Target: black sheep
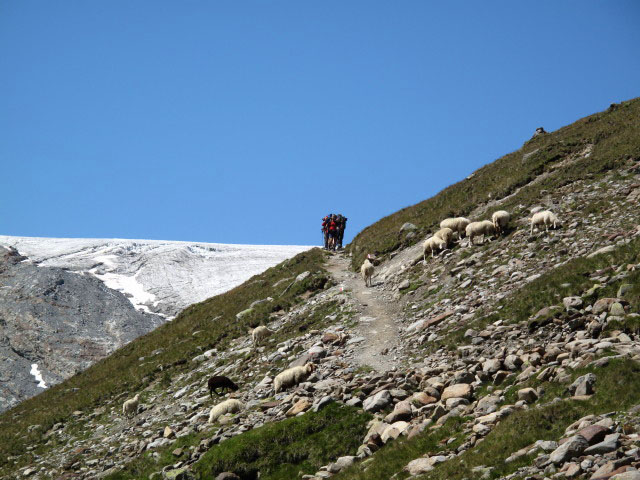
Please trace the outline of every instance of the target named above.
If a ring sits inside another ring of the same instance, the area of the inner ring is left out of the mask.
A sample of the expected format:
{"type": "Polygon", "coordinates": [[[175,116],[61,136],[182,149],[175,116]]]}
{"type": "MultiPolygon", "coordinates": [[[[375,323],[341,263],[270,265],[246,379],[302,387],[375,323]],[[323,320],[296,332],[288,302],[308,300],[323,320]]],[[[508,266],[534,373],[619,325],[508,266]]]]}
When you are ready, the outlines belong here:
{"type": "Polygon", "coordinates": [[[225,376],[212,376],[208,381],[208,386],[210,393],[211,398],[214,392],[218,396],[224,395],[225,390],[229,389],[232,391],[237,391],[239,388],[232,380],[225,376]],[[221,389],[221,394],[216,390],[219,388],[221,389]]]}

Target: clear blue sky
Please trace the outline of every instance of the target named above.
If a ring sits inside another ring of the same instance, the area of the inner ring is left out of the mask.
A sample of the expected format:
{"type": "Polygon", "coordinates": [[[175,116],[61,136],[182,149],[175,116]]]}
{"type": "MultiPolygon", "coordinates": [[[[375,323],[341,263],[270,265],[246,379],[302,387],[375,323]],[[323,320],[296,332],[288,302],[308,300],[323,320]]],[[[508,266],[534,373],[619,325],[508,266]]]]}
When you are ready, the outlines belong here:
{"type": "Polygon", "coordinates": [[[0,2],[0,234],[34,236],[150,238],[231,243],[319,244],[321,218],[327,212],[341,212],[349,217],[347,238],[381,217],[426,198],[500,156],[520,147],[540,125],[551,131],[619,101],[640,96],[640,1],[433,2],[341,1],[54,1],[4,0],[0,2]]]}

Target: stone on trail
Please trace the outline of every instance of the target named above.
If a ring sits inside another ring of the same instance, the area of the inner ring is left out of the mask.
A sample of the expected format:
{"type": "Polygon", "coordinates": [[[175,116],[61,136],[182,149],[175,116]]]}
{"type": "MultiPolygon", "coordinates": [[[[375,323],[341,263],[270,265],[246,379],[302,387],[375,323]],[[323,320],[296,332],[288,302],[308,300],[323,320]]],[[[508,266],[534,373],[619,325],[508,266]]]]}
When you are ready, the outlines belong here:
{"type": "Polygon", "coordinates": [[[609,428],[599,425],[593,424],[595,425],[590,425],[579,430],[576,434],[582,435],[587,441],[591,445],[601,442],[610,431],[609,428]]]}
{"type": "Polygon", "coordinates": [[[363,405],[364,410],[370,412],[374,413],[379,411],[385,408],[390,404],[392,400],[392,396],[388,390],[382,390],[374,395],[369,397],[364,400],[363,405]]]}
{"type": "Polygon", "coordinates": [[[615,451],[618,447],[620,435],[619,433],[615,433],[606,436],[604,440],[601,442],[591,446],[583,452],[587,455],[596,455],[603,454],[615,451]]]}
{"type": "Polygon", "coordinates": [[[572,309],[578,309],[583,306],[583,301],[581,297],[575,296],[571,297],[567,297],[563,298],[563,306],[564,304],[566,310],[572,309]]]}
{"type": "Polygon", "coordinates": [[[308,271],[306,271],[301,273],[296,277],[295,281],[296,283],[301,282],[310,276],[312,274],[308,271]]]}
{"type": "Polygon", "coordinates": [[[423,406],[438,402],[436,397],[431,396],[424,392],[416,392],[412,397],[411,401],[418,406],[423,406]]]}
{"type": "Polygon", "coordinates": [[[587,258],[592,258],[598,255],[612,252],[616,249],[614,245],[610,245],[601,248],[595,251],[588,255],[587,254],[587,258]]]}
{"type": "Polygon", "coordinates": [[[580,435],[575,435],[571,437],[564,443],[551,453],[549,458],[550,462],[557,464],[561,464],[576,457],[580,456],[589,445],[586,439],[580,435]]]}
{"type": "Polygon", "coordinates": [[[633,288],[633,285],[629,284],[621,284],[617,292],[617,297],[622,297],[633,288]]]}
{"type": "Polygon", "coordinates": [[[239,320],[247,316],[253,312],[253,308],[248,308],[236,314],[236,318],[239,320]]]}
{"type": "Polygon", "coordinates": [[[302,398],[295,403],[286,413],[286,416],[292,417],[297,415],[300,413],[305,411],[311,407],[312,403],[306,398],[302,398]]]}
{"type": "Polygon", "coordinates": [[[385,417],[385,421],[392,424],[397,421],[404,420],[411,420],[412,416],[412,411],[410,402],[406,400],[402,400],[396,404],[394,410],[390,414],[385,417]]]}
{"type": "Polygon", "coordinates": [[[403,470],[407,472],[412,476],[419,475],[428,472],[434,468],[431,463],[430,459],[427,457],[424,457],[413,460],[406,465],[403,470]]]}
{"type": "Polygon", "coordinates": [[[240,480],[240,477],[239,477],[235,474],[231,472],[224,472],[219,474],[219,475],[215,477],[215,480],[240,480]]]}
{"type": "Polygon", "coordinates": [[[619,473],[610,478],[610,480],[640,480],[640,471],[636,470],[630,470],[630,471],[619,473]]]}
{"type": "Polygon", "coordinates": [[[610,307],[613,303],[620,302],[620,299],[616,298],[599,298],[594,304],[592,310],[592,314],[598,315],[604,312],[609,312],[610,307]]]}
{"type": "Polygon", "coordinates": [[[609,313],[613,316],[624,316],[627,314],[626,313],[622,304],[618,302],[614,302],[610,307],[609,313]]]}
{"type": "Polygon", "coordinates": [[[473,391],[473,387],[469,384],[457,384],[445,388],[443,392],[440,400],[444,402],[445,401],[450,398],[463,398],[470,399],[472,395],[473,391]]]}
{"type": "Polygon", "coordinates": [[[407,431],[410,426],[409,422],[401,421],[397,421],[391,425],[386,428],[381,435],[382,442],[386,444],[390,440],[394,440],[398,438],[402,434],[407,431]]]}
{"type": "Polygon", "coordinates": [[[568,388],[572,395],[576,396],[580,396],[591,395],[594,391],[593,387],[596,381],[596,376],[592,373],[590,373],[577,378],[568,388]]]}
{"type": "Polygon", "coordinates": [[[327,470],[331,473],[337,473],[344,469],[349,467],[355,462],[356,458],[355,456],[344,456],[338,458],[335,462],[328,465],[327,470]]]}
{"type": "Polygon", "coordinates": [[[518,399],[526,402],[527,403],[531,403],[535,402],[538,398],[538,395],[535,389],[531,388],[524,388],[518,391],[518,399]]]}
{"type": "Polygon", "coordinates": [[[413,224],[409,222],[407,222],[403,224],[400,229],[400,232],[416,230],[417,229],[416,225],[413,224]]]}

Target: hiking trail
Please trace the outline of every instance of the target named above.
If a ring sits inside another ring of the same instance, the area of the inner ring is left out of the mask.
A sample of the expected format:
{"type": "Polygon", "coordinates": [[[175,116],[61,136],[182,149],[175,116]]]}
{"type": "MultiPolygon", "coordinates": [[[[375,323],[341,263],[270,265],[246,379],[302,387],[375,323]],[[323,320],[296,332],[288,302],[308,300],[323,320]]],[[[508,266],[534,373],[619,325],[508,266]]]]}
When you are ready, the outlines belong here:
{"type": "Polygon", "coordinates": [[[350,261],[348,257],[341,253],[331,255],[327,263],[327,268],[338,284],[344,287],[344,292],[355,300],[360,308],[360,313],[356,318],[359,324],[356,328],[358,337],[365,339],[355,347],[355,359],[358,365],[371,367],[377,371],[388,371],[399,365],[399,360],[395,358],[393,353],[398,345],[399,335],[398,328],[394,320],[399,314],[396,304],[383,298],[382,282],[374,275],[371,288],[366,286],[360,274],[349,270],[350,261]]]}

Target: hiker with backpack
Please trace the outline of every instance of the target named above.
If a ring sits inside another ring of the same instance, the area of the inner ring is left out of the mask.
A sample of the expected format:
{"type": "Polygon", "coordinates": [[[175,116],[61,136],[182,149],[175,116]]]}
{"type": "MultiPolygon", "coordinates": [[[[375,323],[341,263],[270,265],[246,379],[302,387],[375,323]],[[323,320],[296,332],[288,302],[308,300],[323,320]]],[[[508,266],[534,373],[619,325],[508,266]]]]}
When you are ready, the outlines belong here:
{"type": "Polygon", "coordinates": [[[338,213],[337,218],[337,222],[338,228],[337,237],[338,249],[342,249],[343,247],[343,241],[344,233],[346,226],[347,218],[344,216],[338,213]]]}
{"type": "Polygon", "coordinates": [[[322,229],[324,245],[324,250],[334,250],[341,249],[347,218],[340,214],[330,214],[322,218],[322,229]]]}
{"type": "Polygon", "coordinates": [[[333,213],[332,215],[331,213],[322,218],[322,226],[321,230],[323,234],[324,244],[324,249],[327,250],[329,249],[329,226],[333,213]]]}

